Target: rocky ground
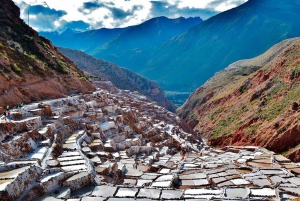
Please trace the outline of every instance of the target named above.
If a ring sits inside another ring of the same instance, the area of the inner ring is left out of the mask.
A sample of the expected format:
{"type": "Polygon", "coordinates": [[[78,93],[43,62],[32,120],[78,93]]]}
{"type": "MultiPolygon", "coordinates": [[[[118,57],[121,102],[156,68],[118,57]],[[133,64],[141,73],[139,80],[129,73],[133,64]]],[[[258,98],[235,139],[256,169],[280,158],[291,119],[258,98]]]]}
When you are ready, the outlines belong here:
{"type": "Polygon", "coordinates": [[[13,120],[8,122],[2,119],[0,123],[0,136],[1,140],[0,157],[0,200],[23,200],[59,200],[78,201],[107,200],[111,201],[120,200],[187,200],[191,201],[208,200],[241,200],[241,198],[249,200],[290,200],[300,196],[300,164],[294,163],[284,157],[262,148],[253,146],[239,147],[226,147],[222,149],[216,149],[206,146],[204,142],[191,133],[185,123],[181,121],[179,117],[152,102],[146,102],[144,97],[132,92],[116,89],[104,82],[103,86],[110,86],[110,90],[99,89],[91,94],[79,94],[63,98],[33,103],[25,106],[18,110],[12,109],[13,120]]]}

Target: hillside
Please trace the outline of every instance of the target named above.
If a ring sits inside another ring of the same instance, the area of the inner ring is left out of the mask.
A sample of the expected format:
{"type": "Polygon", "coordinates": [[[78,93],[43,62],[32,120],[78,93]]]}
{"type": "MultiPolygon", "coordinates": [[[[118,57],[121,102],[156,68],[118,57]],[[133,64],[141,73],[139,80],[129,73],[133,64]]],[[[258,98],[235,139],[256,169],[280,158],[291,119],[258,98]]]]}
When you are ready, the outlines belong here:
{"type": "Polygon", "coordinates": [[[12,105],[23,102],[28,103],[34,101],[45,99],[62,97],[69,94],[83,92],[87,92],[94,89],[93,85],[89,83],[84,75],[83,71],[79,70],[75,64],[64,56],[54,47],[50,41],[42,37],[39,37],[38,33],[29,27],[19,18],[20,12],[19,8],[10,0],[2,0],[0,6],[0,102],[2,106],[7,104],[12,105]]]}
{"type": "Polygon", "coordinates": [[[202,22],[202,19],[198,17],[190,18],[185,18],[181,17],[176,19],[170,19],[166,17],[158,17],[149,20],[139,25],[134,26],[123,32],[121,34],[92,51],[85,51],[88,53],[98,58],[104,59],[116,63],[121,66],[128,68],[137,72],[143,67],[139,65],[144,63],[146,58],[151,54],[152,47],[159,46],[173,37],[179,35],[183,33],[192,27],[197,25],[202,22]]]}
{"type": "Polygon", "coordinates": [[[256,145],[265,147],[275,152],[282,153],[294,161],[300,161],[300,152],[299,148],[300,140],[300,110],[299,106],[300,100],[300,38],[294,38],[282,42],[274,46],[262,55],[253,59],[245,60],[234,63],[224,70],[218,73],[192,94],[184,105],[178,109],[178,114],[191,124],[198,133],[208,138],[209,143],[214,146],[233,145],[256,145]]]}
{"type": "MultiPolygon", "coordinates": [[[[149,60],[144,59],[144,63],[139,65],[139,69],[135,71],[148,78],[155,81],[166,90],[177,91],[187,91],[194,90],[200,86],[216,72],[221,70],[237,60],[252,58],[261,54],[274,45],[285,39],[300,36],[300,20],[298,13],[300,6],[299,0],[282,1],[280,0],[250,0],[244,4],[232,9],[219,14],[207,20],[192,28],[185,33],[177,37],[172,38],[167,42],[147,52],[149,60]]],[[[137,54],[131,59],[136,60],[140,60],[140,55],[137,54]]],[[[123,65],[124,67],[132,69],[134,67],[123,65]]]]}
{"type": "Polygon", "coordinates": [[[139,93],[143,94],[152,100],[157,102],[160,106],[164,107],[170,111],[175,112],[176,107],[165,97],[164,92],[156,83],[145,78],[127,69],[122,68],[112,63],[104,61],[100,59],[97,59],[82,52],[75,50],[68,49],[64,48],[58,48],[62,53],[70,59],[83,70],[101,78],[103,80],[108,80],[112,82],[117,88],[134,91],[138,91],[139,93]]]}

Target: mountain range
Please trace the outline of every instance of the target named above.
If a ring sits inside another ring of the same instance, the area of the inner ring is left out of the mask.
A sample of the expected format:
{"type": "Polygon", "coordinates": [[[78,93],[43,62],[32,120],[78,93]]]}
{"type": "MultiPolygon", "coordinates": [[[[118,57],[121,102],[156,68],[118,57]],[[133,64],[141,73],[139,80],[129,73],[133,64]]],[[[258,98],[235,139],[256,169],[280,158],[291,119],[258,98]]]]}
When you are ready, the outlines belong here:
{"type": "Polygon", "coordinates": [[[56,46],[72,48],[71,49],[79,50],[87,52],[92,51],[100,45],[100,46],[109,41],[123,32],[130,28],[131,27],[126,27],[128,28],[120,28],[110,29],[104,28],[97,30],[93,30],[85,32],[77,32],[70,29],[66,29],[66,30],[60,33],[56,31],[52,32],[39,32],[40,35],[45,37],[52,41],[56,46]]]}
{"type": "MultiPolygon", "coordinates": [[[[199,17],[191,18],[185,18],[181,17],[176,19],[169,19],[165,17],[158,17],[149,20],[139,25],[129,27],[109,29],[105,28],[80,33],[67,29],[63,32],[59,33],[57,31],[51,32],[40,32],[41,35],[49,39],[57,46],[78,50],[83,51],[99,58],[102,58],[108,60],[113,54],[117,58],[121,57],[120,54],[124,51],[130,51],[126,54],[133,53],[129,50],[143,49],[158,45],[181,33],[198,24],[203,21],[199,17]]],[[[128,60],[125,56],[124,60],[128,60]]],[[[122,66],[122,63],[118,64],[122,66]]]]}
{"type": "Polygon", "coordinates": [[[70,94],[83,92],[84,93],[94,90],[95,87],[88,81],[83,71],[78,68],[73,62],[60,53],[57,49],[48,39],[39,36],[37,32],[24,23],[20,18],[20,9],[10,0],[2,0],[0,6],[0,100],[1,106],[8,105],[14,105],[17,103],[28,103],[34,101],[46,99],[63,97],[70,94]]]}
{"type": "Polygon", "coordinates": [[[285,39],[298,36],[300,35],[300,18],[297,17],[297,12],[300,8],[300,2],[297,0],[285,1],[275,0],[251,0],[242,5],[219,14],[192,28],[185,33],[168,41],[161,46],[156,48],[150,58],[139,72],[143,75],[158,82],[164,89],[181,90],[186,91],[197,88],[200,86],[216,72],[223,69],[231,63],[241,59],[251,58],[263,53],[273,45],[285,39]]]}
{"type": "MultiPolygon", "coordinates": [[[[200,19],[185,30],[181,29],[181,33],[177,32],[178,36],[172,35],[167,41],[159,40],[155,37],[161,32],[166,34],[165,28],[169,29],[167,25],[156,26],[156,19],[151,20],[139,25],[132,27],[103,43],[102,42],[93,50],[84,50],[85,52],[102,59],[113,62],[120,66],[130,69],[150,79],[155,81],[166,90],[177,91],[192,91],[200,86],[215,73],[237,60],[251,58],[264,52],[273,45],[287,38],[296,37],[300,35],[300,19],[298,15],[300,4],[298,0],[283,1],[277,0],[250,0],[245,3],[237,7],[219,14],[200,23],[200,19]],[[153,26],[158,28],[155,33],[151,31],[153,26]]],[[[75,41],[73,42],[79,44],[83,39],[75,41]]],[[[163,18],[158,18],[163,22],[163,18]]],[[[96,39],[93,43],[97,43],[96,39]]]]}

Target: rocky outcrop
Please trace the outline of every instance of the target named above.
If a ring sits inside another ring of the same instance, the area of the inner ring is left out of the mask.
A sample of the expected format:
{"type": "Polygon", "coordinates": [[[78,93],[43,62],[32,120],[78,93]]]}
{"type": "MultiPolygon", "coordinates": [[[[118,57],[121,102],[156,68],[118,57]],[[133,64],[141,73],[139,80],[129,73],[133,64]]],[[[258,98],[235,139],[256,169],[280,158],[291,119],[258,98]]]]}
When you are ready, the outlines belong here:
{"type": "Polygon", "coordinates": [[[83,92],[87,92],[94,89],[93,85],[88,82],[83,72],[76,67],[74,63],[61,54],[52,44],[49,40],[39,36],[37,32],[27,25],[19,18],[20,12],[19,8],[10,0],[3,0],[0,6],[0,102],[4,105],[14,105],[17,103],[27,103],[48,98],[55,98],[62,97],[69,94],[83,92]]]}
{"type": "Polygon", "coordinates": [[[59,50],[70,59],[83,70],[92,74],[98,78],[93,80],[101,79],[102,81],[106,80],[110,81],[118,88],[132,91],[136,91],[144,95],[148,98],[152,100],[157,102],[160,106],[164,107],[170,111],[175,113],[176,106],[171,103],[166,97],[163,90],[157,83],[139,75],[130,70],[123,68],[119,67],[113,63],[107,62],[100,59],[97,59],[82,52],[65,48],[60,47],[59,50]]]}
{"type": "Polygon", "coordinates": [[[300,42],[299,38],[289,39],[274,46],[264,54],[251,60],[246,60],[237,62],[231,65],[223,71],[219,72],[191,95],[188,100],[182,107],[178,109],[178,114],[191,124],[198,121],[198,123],[194,129],[199,134],[208,138],[208,142],[212,145],[216,146],[235,145],[256,145],[265,147],[278,153],[286,153],[289,158],[298,162],[299,158],[297,155],[300,142],[298,138],[299,132],[299,119],[300,113],[298,105],[300,100],[299,91],[299,62],[300,42]]]}

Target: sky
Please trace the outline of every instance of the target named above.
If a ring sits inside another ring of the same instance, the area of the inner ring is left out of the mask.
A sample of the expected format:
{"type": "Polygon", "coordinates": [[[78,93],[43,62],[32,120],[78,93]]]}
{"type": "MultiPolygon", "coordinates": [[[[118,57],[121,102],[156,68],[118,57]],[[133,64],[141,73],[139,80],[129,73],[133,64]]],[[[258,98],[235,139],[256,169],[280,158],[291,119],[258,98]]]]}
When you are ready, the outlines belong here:
{"type": "Polygon", "coordinates": [[[219,13],[235,7],[246,2],[248,0],[13,0],[18,7],[19,5],[21,12],[21,17],[28,24],[28,10],[29,12],[29,25],[38,31],[48,31],[63,30],[67,28],[73,29],[78,31],[82,31],[103,28],[114,28],[125,27],[139,24],[154,17],[165,16],[169,18],[188,17],[199,17],[205,20],[219,13]]]}

